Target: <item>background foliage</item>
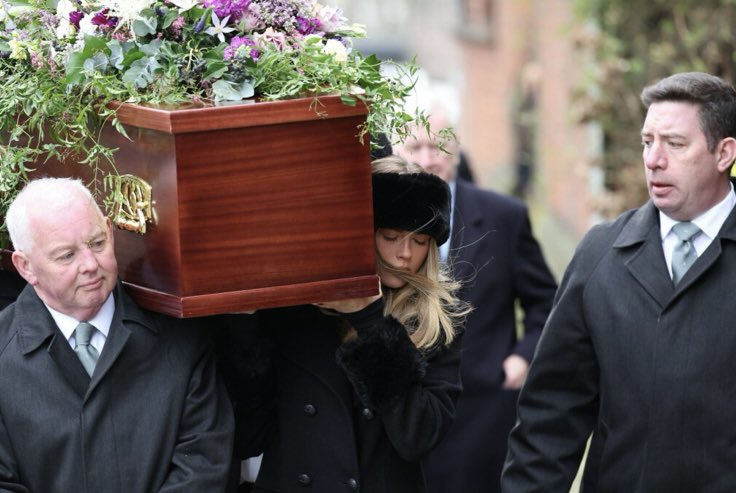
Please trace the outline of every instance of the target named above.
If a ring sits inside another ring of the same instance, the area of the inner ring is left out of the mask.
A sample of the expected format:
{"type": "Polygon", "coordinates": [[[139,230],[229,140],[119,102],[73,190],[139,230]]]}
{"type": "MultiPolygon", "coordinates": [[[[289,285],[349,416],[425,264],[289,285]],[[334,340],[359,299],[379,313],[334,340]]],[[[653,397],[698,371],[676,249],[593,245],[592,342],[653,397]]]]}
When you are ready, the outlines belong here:
{"type": "Polygon", "coordinates": [[[675,72],[701,71],[720,76],[733,84],[736,80],[736,30],[734,26],[736,0],[576,0],[576,11],[580,19],[589,24],[577,41],[582,57],[593,61],[587,68],[587,78],[576,93],[580,121],[596,120],[601,125],[604,137],[604,148],[601,165],[605,174],[606,194],[597,206],[604,215],[613,216],[624,210],[640,205],[648,199],[642,169],[640,131],[645,113],[638,97],[645,86],[675,72]]]}

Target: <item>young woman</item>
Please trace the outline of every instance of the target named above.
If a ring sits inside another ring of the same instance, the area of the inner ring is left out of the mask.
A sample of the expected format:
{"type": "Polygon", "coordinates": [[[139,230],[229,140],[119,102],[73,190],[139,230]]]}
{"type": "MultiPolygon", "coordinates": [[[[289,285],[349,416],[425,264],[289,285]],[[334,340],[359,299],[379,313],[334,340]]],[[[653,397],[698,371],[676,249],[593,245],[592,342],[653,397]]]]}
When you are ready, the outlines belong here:
{"type": "Polygon", "coordinates": [[[420,459],[439,442],[454,418],[454,405],[461,388],[459,377],[459,328],[469,308],[455,297],[456,284],[447,277],[439,263],[438,246],[448,238],[450,211],[450,192],[443,180],[393,155],[373,162],[373,182],[376,254],[382,293],[374,297],[338,301],[305,306],[258,311],[253,317],[233,317],[224,340],[222,365],[236,410],[238,460],[264,453],[254,492],[300,492],[304,486],[311,492],[413,493],[425,491],[420,459]]]}

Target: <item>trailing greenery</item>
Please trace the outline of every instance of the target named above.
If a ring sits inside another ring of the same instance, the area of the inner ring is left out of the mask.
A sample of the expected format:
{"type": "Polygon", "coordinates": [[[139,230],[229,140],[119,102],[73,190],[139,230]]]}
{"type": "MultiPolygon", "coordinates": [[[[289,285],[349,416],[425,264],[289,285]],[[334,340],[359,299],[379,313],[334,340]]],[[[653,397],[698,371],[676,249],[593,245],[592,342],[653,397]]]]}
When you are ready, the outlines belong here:
{"type": "MultiPolygon", "coordinates": [[[[114,180],[104,179],[102,169],[114,169],[114,151],[99,140],[104,125],[112,125],[124,134],[124,129],[116,117],[113,102],[172,104],[195,101],[215,104],[255,98],[269,100],[336,94],[348,105],[367,104],[369,111],[365,125],[355,131],[358,138],[383,133],[403,140],[411,123],[427,124],[423,114],[408,114],[402,109],[413,88],[416,69],[413,63],[397,66],[396,77],[383,76],[381,60],[352,50],[351,39],[365,34],[360,25],[348,25],[340,10],[309,0],[0,0],[0,79],[4,85],[0,95],[0,133],[3,137],[0,153],[0,216],[20,184],[27,179],[28,171],[50,159],[76,161],[91,166],[95,175],[94,187],[103,182],[115,191],[114,180]]],[[[313,105],[314,111],[322,111],[319,103],[313,105]]]]}

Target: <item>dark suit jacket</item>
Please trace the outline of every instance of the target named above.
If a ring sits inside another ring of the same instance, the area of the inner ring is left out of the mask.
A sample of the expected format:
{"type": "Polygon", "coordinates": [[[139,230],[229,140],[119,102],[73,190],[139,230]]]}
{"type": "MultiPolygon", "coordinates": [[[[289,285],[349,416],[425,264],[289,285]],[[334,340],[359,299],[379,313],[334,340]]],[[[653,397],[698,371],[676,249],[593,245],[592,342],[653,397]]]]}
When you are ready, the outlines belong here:
{"type": "Polygon", "coordinates": [[[507,356],[514,352],[530,362],[541,331],[550,310],[556,289],[556,283],[544,259],[539,245],[533,236],[526,206],[519,200],[490,191],[483,190],[458,178],[456,183],[455,202],[450,257],[455,277],[465,284],[460,296],[474,305],[475,310],[468,318],[463,342],[461,368],[463,392],[458,402],[456,420],[446,438],[430,455],[426,463],[425,471],[430,489],[434,493],[498,492],[500,473],[506,453],[507,436],[515,421],[515,405],[518,392],[501,389],[504,378],[502,363],[507,356]],[[523,339],[516,337],[516,301],[523,307],[525,335],[523,339]]]}
{"type": "Polygon", "coordinates": [[[233,426],[232,411],[223,387],[218,379],[208,338],[189,321],[178,320],[143,311],[136,306],[118,283],[115,293],[115,313],[107,340],[91,380],[51,316],[31,286],[27,286],[15,302],[0,313],[0,490],[41,493],[84,492],[94,493],[213,492],[224,491],[231,451],[233,426]]]}
{"type": "Polygon", "coordinates": [[[595,430],[584,478],[584,493],[597,492],[736,492],[736,430],[733,411],[736,407],[736,305],[731,301],[736,285],[736,209],[731,213],[718,236],[674,288],[669,276],[662,249],[657,210],[651,202],[640,209],[626,213],[613,222],[593,228],[582,241],[564,277],[519,402],[519,422],[511,436],[503,486],[508,493],[541,492],[567,492],[575,474],[590,432],[595,430]]]}
{"type": "Polygon", "coordinates": [[[16,300],[16,299],[27,283],[17,272],[8,270],[0,270],[0,310],[1,310],[16,300]]]}

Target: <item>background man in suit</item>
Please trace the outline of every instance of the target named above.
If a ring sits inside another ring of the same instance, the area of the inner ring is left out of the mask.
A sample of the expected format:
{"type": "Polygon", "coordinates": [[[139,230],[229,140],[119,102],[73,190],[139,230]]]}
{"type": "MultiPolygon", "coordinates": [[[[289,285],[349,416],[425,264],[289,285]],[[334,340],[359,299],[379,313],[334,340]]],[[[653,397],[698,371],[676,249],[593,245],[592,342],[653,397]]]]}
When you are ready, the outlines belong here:
{"type": "Polygon", "coordinates": [[[111,221],[103,216],[87,189],[76,179],[42,179],[29,183],[13,202],[5,218],[15,249],[11,261],[28,283],[16,301],[0,313],[0,490],[27,492],[216,492],[225,490],[232,445],[233,421],[231,407],[217,373],[208,337],[191,323],[143,311],[127,296],[118,280],[111,221]]]}
{"type": "Polygon", "coordinates": [[[482,189],[456,176],[460,152],[455,138],[441,143],[440,130],[451,127],[449,110],[437,102],[430,110],[430,133],[418,127],[396,152],[442,178],[451,185],[453,200],[451,240],[439,248],[448,260],[455,278],[464,283],[460,296],[476,308],[467,321],[462,347],[461,369],[463,392],[458,402],[455,421],[447,436],[425,461],[425,473],[430,493],[486,493],[499,491],[499,478],[506,452],[507,436],[515,421],[515,404],[542,328],[549,312],[557,285],[544,259],[539,245],[533,236],[526,207],[517,199],[482,189]],[[524,312],[524,338],[517,336],[516,305],[518,300],[524,312]]]}
{"type": "Polygon", "coordinates": [[[642,128],[643,162],[651,201],[609,223],[594,227],[582,240],[562,282],[519,401],[519,420],[512,433],[502,485],[506,492],[568,492],[591,431],[593,437],[583,479],[584,492],[736,492],[736,429],[732,420],[736,402],[736,307],[731,299],[736,289],[736,198],[729,177],[736,154],[736,89],[719,78],[703,73],[679,73],[644,89],[640,98],[648,111],[642,128]]]}

